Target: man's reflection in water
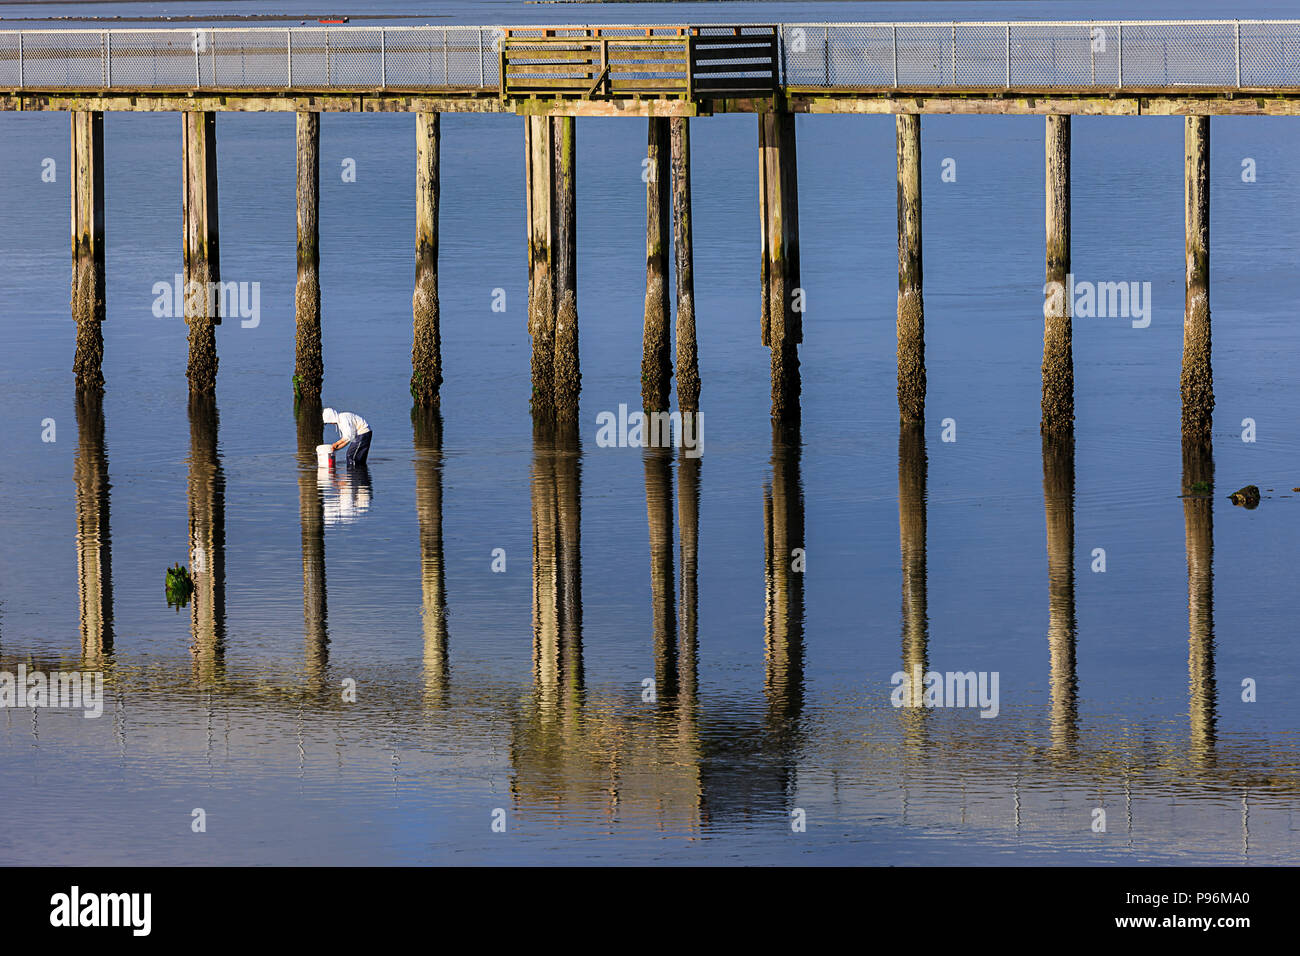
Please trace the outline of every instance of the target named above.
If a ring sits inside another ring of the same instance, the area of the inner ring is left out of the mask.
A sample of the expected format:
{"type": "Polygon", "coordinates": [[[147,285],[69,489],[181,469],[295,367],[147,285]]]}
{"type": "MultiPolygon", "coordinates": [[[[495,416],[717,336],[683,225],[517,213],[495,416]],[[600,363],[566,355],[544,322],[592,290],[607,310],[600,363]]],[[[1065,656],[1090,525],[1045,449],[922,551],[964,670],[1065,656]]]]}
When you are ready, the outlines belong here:
{"type": "Polygon", "coordinates": [[[322,499],[325,526],[348,524],[361,518],[369,509],[372,498],[372,485],[368,465],[356,465],[351,467],[339,468],[321,467],[317,469],[317,483],[322,499]]]}

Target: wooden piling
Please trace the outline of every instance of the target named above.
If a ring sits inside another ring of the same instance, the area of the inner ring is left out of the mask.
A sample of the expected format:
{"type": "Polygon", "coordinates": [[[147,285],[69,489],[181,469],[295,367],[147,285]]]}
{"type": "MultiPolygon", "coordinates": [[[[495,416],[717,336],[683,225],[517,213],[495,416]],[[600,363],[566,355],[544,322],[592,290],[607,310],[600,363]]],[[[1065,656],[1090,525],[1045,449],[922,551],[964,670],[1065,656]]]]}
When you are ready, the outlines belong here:
{"type": "Polygon", "coordinates": [[[803,304],[799,281],[797,178],[795,123],[793,114],[776,109],[759,115],[759,192],[761,227],[762,342],[771,349],[771,414],[774,421],[794,424],[798,422],[800,385],[797,345],[802,341],[801,315],[803,304]]]}
{"type": "Polygon", "coordinates": [[[412,398],[419,407],[430,408],[438,405],[442,378],[440,341],[438,283],[439,232],[438,213],[440,194],[439,161],[440,137],[440,114],[436,112],[418,112],[416,116],[416,250],[415,285],[412,302],[413,322],[412,374],[410,388],[412,398]]]}
{"type": "Polygon", "coordinates": [[[320,397],[323,374],[321,331],[319,267],[319,147],[320,114],[315,112],[297,112],[296,117],[297,278],[295,291],[296,335],[295,382],[297,395],[310,400],[320,397]]]}
{"type": "Polygon", "coordinates": [[[683,116],[670,119],[673,222],[673,237],[675,258],[676,318],[675,322],[678,407],[683,414],[698,411],[701,386],[698,366],[693,271],[690,138],[689,120],[683,116]]]}
{"type": "Polygon", "coordinates": [[[645,412],[669,409],[672,372],[669,295],[667,286],[669,265],[669,217],[671,205],[669,122],[667,118],[652,117],[648,121],[648,137],[646,173],[646,281],[641,375],[642,403],[645,412]]]}
{"type": "Polygon", "coordinates": [[[555,117],[554,153],[555,163],[553,178],[555,194],[554,207],[555,279],[556,301],[554,360],[554,397],[556,418],[569,423],[577,419],[581,377],[579,355],[577,296],[576,166],[575,118],[571,116],[555,117]]]}
{"type": "Polygon", "coordinates": [[[1185,117],[1185,227],[1186,285],[1183,362],[1181,375],[1182,431],[1185,440],[1203,443],[1210,441],[1214,401],[1211,350],[1211,323],[1209,303],[1209,213],[1210,117],[1203,115],[1185,117]]]}
{"type": "Polygon", "coordinates": [[[183,207],[185,310],[189,339],[188,380],[191,391],[206,394],[214,393],[218,366],[214,327],[221,323],[219,295],[215,292],[219,278],[219,238],[215,126],[216,113],[189,111],[183,113],[183,207]]]}
{"type": "Polygon", "coordinates": [[[104,164],[103,113],[98,111],[72,111],[71,116],[71,237],[73,264],[71,298],[71,311],[77,326],[77,338],[73,372],[77,389],[102,389],[104,382],[102,371],[102,324],[105,314],[104,164]]]}
{"type": "Polygon", "coordinates": [[[526,218],[529,272],[527,329],[532,339],[532,387],[531,408],[535,417],[545,421],[554,415],[554,362],[555,292],[552,241],[553,185],[553,120],[545,116],[526,116],[525,120],[526,218]]]}
{"type": "Polygon", "coordinates": [[[1072,356],[1072,305],[1069,301],[1071,185],[1070,181],[1071,117],[1067,115],[1048,115],[1045,121],[1045,176],[1046,284],[1044,306],[1044,346],[1042,366],[1041,431],[1045,434],[1063,434],[1072,429],[1074,417],[1074,380],[1072,356]]]}
{"type": "Polygon", "coordinates": [[[919,114],[897,114],[896,120],[897,162],[897,214],[899,271],[897,309],[897,395],[901,422],[923,422],[927,381],[925,367],[922,245],[921,140],[919,114]]]}

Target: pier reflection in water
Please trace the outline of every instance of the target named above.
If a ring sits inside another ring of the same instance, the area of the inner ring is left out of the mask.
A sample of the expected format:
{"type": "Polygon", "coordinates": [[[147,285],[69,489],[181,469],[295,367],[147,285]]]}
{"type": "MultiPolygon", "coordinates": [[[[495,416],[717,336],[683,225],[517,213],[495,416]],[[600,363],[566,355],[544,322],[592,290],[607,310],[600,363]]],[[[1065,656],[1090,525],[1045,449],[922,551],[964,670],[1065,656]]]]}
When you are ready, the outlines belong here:
{"type": "MultiPolygon", "coordinates": [[[[191,658],[184,670],[163,658],[151,665],[152,702],[131,696],[139,677],[120,666],[121,638],[115,648],[108,464],[102,408],[93,400],[79,404],[74,476],[80,621],[84,661],[120,660],[107,674],[109,709],[134,708],[131,727],[119,721],[121,751],[142,734],[135,721],[168,721],[196,706],[238,728],[241,710],[251,719],[232,751],[275,726],[297,735],[300,774],[319,768],[322,743],[341,772],[364,765],[377,743],[394,746],[390,786],[408,774],[431,774],[458,788],[505,770],[516,825],[585,834],[655,832],[687,838],[782,827],[794,806],[869,834],[874,821],[957,827],[969,839],[1017,840],[1072,847],[1092,805],[1124,808],[1121,847],[1141,860],[1159,857],[1155,829],[1182,834],[1231,795],[1237,858],[1219,843],[1219,857],[1252,859],[1267,851],[1257,832],[1297,798],[1297,785],[1284,769],[1296,757],[1264,737],[1236,734],[1225,743],[1216,721],[1213,614],[1213,460],[1206,447],[1185,448],[1181,483],[1187,567],[1188,665],[1187,725],[1101,709],[1081,719],[1081,700],[1105,700],[1079,678],[1076,562],[1076,446],[1070,434],[1042,440],[1042,504],[1047,546],[1046,707],[1005,705],[998,721],[922,707],[895,709],[863,685],[860,710],[810,708],[807,624],[806,527],[801,438],[795,427],[776,427],[762,475],[750,474],[752,515],[762,523],[762,646],[755,627],[738,646],[763,666],[753,696],[700,668],[717,650],[701,627],[701,507],[708,508],[701,460],[653,448],[639,454],[648,554],[636,561],[647,600],[644,645],[652,694],[645,697],[641,674],[621,688],[589,679],[589,657],[604,674],[608,609],[584,596],[584,530],[598,549],[608,526],[584,527],[584,449],[574,432],[540,428],[533,436],[529,484],[532,548],[531,677],[513,683],[474,660],[450,679],[448,550],[444,534],[444,424],[437,413],[412,417],[414,512],[405,548],[418,567],[420,653],[415,671],[388,664],[353,705],[339,704],[338,677],[354,672],[369,637],[360,632],[344,670],[334,664],[327,623],[327,500],[346,474],[319,481],[313,452],[320,438],[319,409],[306,403],[297,410],[297,499],[302,565],[303,676],[285,678],[226,648],[227,481],[218,447],[219,419],[214,403],[190,403],[186,490],[194,592],[190,608],[191,658]],[[464,775],[464,740],[505,761],[464,775]],[[817,806],[826,773],[835,780],[836,803],[817,806]],[[1185,826],[1160,817],[1172,796],[1185,826]]],[[[954,634],[932,620],[928,558],[929,470],[923,427],[900,425],[897,458],[902,667],[910,684],[954,634]]],[[[51,724],[41,724],[42,746],[50,746],[51,724]]],[[[1229,827],[1217,809],[1216,834],[1229,827]]]]}
{"type": "Polygon", "coordinates": [[[447,607],[443,536],[443,497],[442,418],[439,409],[423,410],[416,408],[412,410],[414,441],[415,490],[419,540],[422,632],[423,644],[423,695],[427,706],[436,707],[446,704],[449,676],[447,607]]]}
{"type": "Polygon", "coordinates": [[[78,442],[75,460],[77,572],[80,601],[80,627],[83,663],[88,667],[99,667],[113,652],[113,609],[112,546],[110,526],[110,484],[108,459],[105,447],[105,425],[101,393],[92,390],[76,392],[76,411],[78,442]]]}
{"type": "Polygon", "coordinates": [[[1075,602],[1075,444],[1073,430],[1062,433],[1043,435],[1043,488],[1048,559],[1049,607],[1048,639],[1050,678],[1050,731],[1053,751],[1062,754],[1072,753],[1078,734],[1078,685],[1076,669],[1077,620],[1075,602]]]}
{"type": "Polygon", "coordinates": [[[1199,763],[1213,765],[1216,743],[1216,705],[1213,562],[1214,542],[1213,508],[1214,504],[1214,467],[1212,447],[1207,443],[1188,441],[1183,443],[1183,505],[1187,563],[1189,704],[1191,753],[1199,763]]]}
{"type": "Polygon", "coordinates": [[[324,495],[315,473],[317,469],[316,447],[321,443],[323,429],[320,400],[303,399],[295,409],[302,561],[305,658],[309,679],[315,686],[323,685],[328,662],[329,647],[328,626],[328,606],[326,586],[324,495]]]}
{"type": "Polygon", "coordinates": [[[928,669],[928,643],[929,639],[927,557],[927,477],[928,465],[924,435],[924,422],[901,422],[899,428],[898,453],[898,503],[902,588],[902,667],[904,678],[901,710],[910,746],[918,746],[924,743],[924,676],[928,669]]]}
{"type": "Polygon", "coordinates": [[[190,604],[194,677],[201,682],[219,681],[224,677],[226,629],[225,580],[225,526],[226,522],[225,477],[218,452],[219,415],[215,398],[191,394],[189,405],[190,443],[188,486],[189,508],[190,573],[194,584],[190,604]]]}

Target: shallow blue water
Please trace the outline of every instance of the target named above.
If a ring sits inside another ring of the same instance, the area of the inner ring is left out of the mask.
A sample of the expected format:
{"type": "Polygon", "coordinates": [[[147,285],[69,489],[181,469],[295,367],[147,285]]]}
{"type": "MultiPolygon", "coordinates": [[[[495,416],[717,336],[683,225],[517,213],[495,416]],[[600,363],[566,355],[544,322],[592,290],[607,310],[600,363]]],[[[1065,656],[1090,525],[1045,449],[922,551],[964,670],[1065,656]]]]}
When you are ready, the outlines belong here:
{"type": "MultiPolygon", "coordinates": [[[[1077,421],[1073,473],[1074,702],[1053,694],[1046,511],[1071,502],[1045,493],[1039,415],[1043,269],[1042,118],[926,116],[922,126],[928,391],[924,481],[901,466],[895,394],[895,159],[890,117],[798,118],[802,278],[807,294],[798,463],[768,424],[768,351],[759,343],[756,136],[752,117],[718,116],[693,122],[696,287],[705,433],[698,473],[698,621],[693,655],[684,624],[671,656],[655,623],[649,516],[672,512],[675,615],[683,623],[680,497],[693,472],[595,443],[597,413],[639,403],[644,247],[643,123],[578,122],[579,301],[583,378],[578,491],[555,505],[565,521],[580,521],[581,624],[553,645],[534,620],[535,588],[550,566],[534,554],[551,457],[532,440],[520,119],[449,114],[443,118],[440,288],[444,371],[441,454],[415,443],[408,390],[413,270],[413,118],[330,114],[322,120],[321,251],[326,403],[362,413],[375,429],[368,507],[347,514],[337,487],[301,466],[293,411],[294,145],[291,115],[223,114],[218,118],[222,278],[261,283],[261,324],[221,326],[215,484],[207,439],[186,411],[184,323],[152,315],[153,285],[179,271],[180,120],[174,114],[106,116],[108,273],[103,438],[77,417],[71,379],[66,115],[0,113],[0,396],[8,439],[0,464],[0,670],[90,667],[109,675],[104,716],[7,708],[0,715],[0,805],[15,825],[0,836],[3,863],[416,862],[1294,862],[1297,756],[1294,548],[1300,517],[1296,323],[1300,125],[1285,119],[1215,118],[1212,145],[1212,304],[1215,333],[1215,497],[1188,522],[1178,432],[1183,287],[1181,119],[1076,117],[1073,124],[1073,272],[1083,280],[1151,282],[1152,320],[1075,319],[1077,421]],[[1000,674],[999,716],[962,708],[911,713],[890,706],[891,676],[908,658],[900,550],[900,498],[924,500],[926,667],[1000,674]],[[163,601],[162,569],[190,558],[190,509],[222,517],[223,641],[163,601]],[[111,554],[112,651],[82,641],[77,519],[101,522],[82,552],[111,554]],[[784,528],[802,525],[807,571],[774,576],[765,545],[765,494],[784,528]],[[1189,624],[1189,543],[1213,546],[1213,632],[1189,624]],[[303,548],[323,539],[326,616],[304,621],[303,548]],[[697,686],[649,704],[641,682],[693,665],[697,686]],[[446,663],[429,617],[440,560],[446,613],[446,663]],[[74,477],[102,452],[111,489],[98,498],[74,477]],[[1248,482],[1266,490],[1259,509],[1233,508],[1225,495],[1248,482]],[[318,493],[325,499],[320,539],[303,527],[318,493]],[[1210,648],[1215,680],[1207,716],[1203,661],[1210,648]],[[547,676],[548,653],[567,661],[564,680],[547,676]],[[40,181],[43,158],[57,160],[57,182],[40,181]],[[208,832],[191,833],[191,810],[202,807],[208,832]],[[941,181],[942,159],[956,160],[957,182],[941,181]],[[356,680],[357,702],[340,700],[344,680],[356,680]]],[[[1082,16],[1083,4],[752,4],[547,6],[448,4],[460,22],[1082,16]]],[[[1088,16],[1139,15],[1124,4],[1088,4],[1088,16]]],[[[1283,15],[1280,5],[1252,4],[1234,14],[1283,15]]],[[[1183,5],[1141,15],[1212,15],[1183,5]]]]}

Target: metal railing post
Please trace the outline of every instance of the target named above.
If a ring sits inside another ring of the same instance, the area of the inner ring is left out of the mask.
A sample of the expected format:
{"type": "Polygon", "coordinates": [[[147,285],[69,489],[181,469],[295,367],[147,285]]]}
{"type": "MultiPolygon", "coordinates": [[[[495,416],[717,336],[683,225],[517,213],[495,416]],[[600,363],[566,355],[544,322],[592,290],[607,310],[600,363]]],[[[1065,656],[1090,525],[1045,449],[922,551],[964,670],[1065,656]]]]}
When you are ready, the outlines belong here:
{"type": "Polygon", "coordinates": [[[1096,85],[1095,54],[1095,49],[1094,34],[1095,28],[1092,21],[1089,22],[1088,42],[1090,49],[1090,81],[1091,85],[1096,85]]]}
{"type": "Polygon", "coordinates": [[[480,79],[480,88],[485,87],[484,45],[483,47],[483,30],[481,26],[478,30],[478,55],[480,79]]]}
{"type": "Polygon", "coordinates": [[[22,30],[18,32],[19,72],[19,87],[22,88],[25,86],[24,65],[24,43],[22,30]]]}
{"type": "Polygon", "coordinates": [[[332,86],[332,56],[329,37],[329,31],[327,27],[324,34],[325,40],[325,47],[327,71],[327,79],[326,86],[332,86]]]}
{"type": "Polygon", "coordinates": [[[824,85],[830,87],[830,68],[829,45],[829,25],[826,25],[824,36],[824,85]]]}
{"type": "Polygon", "coordinates": [[[111,32],[105,31],[105,55],[106,87],[112,87],[112,67],[111,32]]]}
{"type": "Polygon", "coordinates": [[[201,74],[200,55],[199,46],[200,48],[199,37],[202,31],[195,31],[193,40],[195,74],[195,85],[196,89],[201,87],[201,74]]]}
{"type": "Polygon", "coordinates": [[[1234,39],[1235,55],[1236,87],[1241,88],[1240,26],[1240,21],[1234,21],[1234,39]]]}
{"type": "Polygon", "coordinates": [[[957,43],[956,38],[955,20],[951,25],[952,55],[952,82],[955,87],[956,84],[957,43]]]}
{"type": "Polygon", "coordinates": [[[897,34],[897,24],[892,25],[893,63],[893,87],[898,88],[898,57],[897,34]]]}
{"type": "Polygon", "coordinates": [[[286,29],[287,80],[286,88],[292,88],[293,82],[292,53],[292,33],[291,29],[286,29]]]}
{"type": "Polygon", "coordinates": [[[1121,22],[1117,24],[1117,87],[1122,88],[1123,82],[1123,35],[1122,31],[1123,23],[1121,22]]]}
{"type": "Polygon", "coordinates": [[[693,71],[694,61],[694,30],[688,28],[685,40],[686,80],[686,95],[688,100],[694,100],[694,75],[693,71]]]}
{"type": "Polygon", "coordinates": [[[780,59],[778,84],[783,85],[788,84],[786,52],[785,34],[786,28],[784,24],[778,24],[777,29],[778,30],[777,39],[780,59]]]}
{"type": "Polygon", "coordinates": [[[507,71],[507,47],[508,32],[504,31],[497,41],[498,61],[498,68],[499,74],[498,78],[500,99],[504,100],[508,94],[507,71]]]}
{"type": "Polygon", "coordinates": [[[1005,25],[1005,88],[1010,89],[1010,22],[1005,25]]]}
{"type": "Polygon", "coordinates": [[[386,89],[386,28],[380,26],[381,54],[381,89],[386,89]]]}
{"type": "Polygon", "coordinates": [[[448,34],[447,29],[445,26],[443,29],[444,65],[444,86],[449,85],[449,68],[448,45],[448,34]]]}
{"type": "Polygon", "coordinates": [[[106,31],[101,31],[101,87],[107,87],[107,58],[106,51],[107,35],[106,31]]]}

